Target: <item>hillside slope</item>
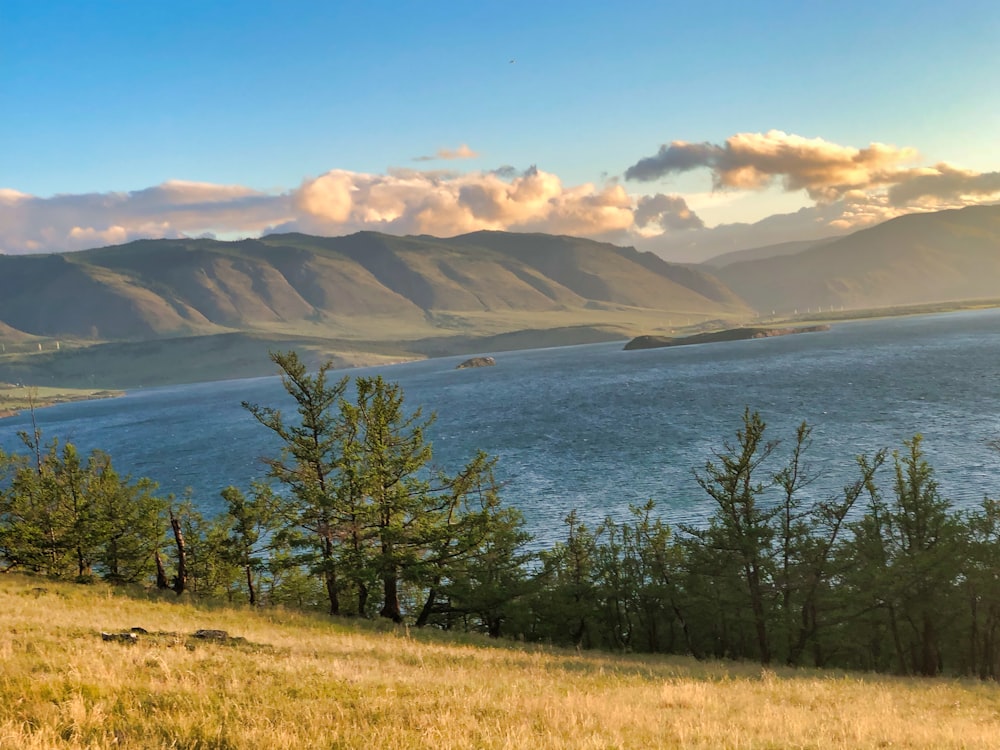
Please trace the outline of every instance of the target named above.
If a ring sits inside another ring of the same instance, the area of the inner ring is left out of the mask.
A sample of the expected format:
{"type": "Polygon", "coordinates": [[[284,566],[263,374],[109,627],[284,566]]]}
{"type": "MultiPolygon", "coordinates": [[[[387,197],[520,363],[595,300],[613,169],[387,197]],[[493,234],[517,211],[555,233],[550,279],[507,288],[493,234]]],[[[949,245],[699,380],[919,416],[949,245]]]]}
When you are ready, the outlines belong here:
{"type": "Polygon", "coordinates": [[[995,747],[998,730],[996,688],[987,684],[927,678],[910,680],[747,664],[559,650],[359,621],[297,614],[284,609],[207,607],[170,597],[130,598],[101,584],[83,586],[0,573],[0,628],[6,635],[0,646],[4,667],[0,690],[0,736],[10,748],[200,747],[211,748],[488,748],[675,747],[708,748],[783,747],[820,748],[897,747],[946,749],[995,747]],[[142,627],[134,643],[102,639],[101,632],[119,633],[142,627]],[[234,638],[221,641],[191,637],[201,629],[224,630],[234,638]]]}
{"type": "Polygon", "coordinates": [[[43,336],[74,336],[105,340],[138,339],[229,331],[288,331],[305,326],[311,334],[368,335],[372,317],[392,322],[390,329],[411,328],[433,333],[435,313],[483,315],[591,310],[606,306],[681,313],[702,318],[744,313],[746,306],[714,277],[625,248],[575,238],[501,233],[479,233],[443,240],[430,237],[398,237],[365,232],[346,237],[326,238],[287,234],[229,243],[205,239],[149,240],[69,254],[38,256],[0,256],[0,322],[22,332],[43,336]]]}
{"type": "Polygon", "coordinates": [[[567,237],[484,232],[446,239],[425,236],[403,237],[364,232],[345,237],[329,238],[290,233],[232,242],[203,239],[146,240],[74,253],[33,256],[0,256],[0,379],[37,385],[116,388],[269,374],[268,350],[303,349],[345,366],[388,362],[438,355],[627,339],[641,332],[661,332],[710,320],[739,320],[750,314],[748,306],[708,272],[668,263],[653,255],[598,242],[567,237]]]}
{"type": "Polygon", "coordinates": [[[776,310],[778,314],[818,307],[854,309],[920,304],[943,301],[997,297],[1000,292],[1000,206],[977,206],[957,210],[903,216],[790,256],[736,263],[713,270],[728,286],[759,311],[776,310]]]}

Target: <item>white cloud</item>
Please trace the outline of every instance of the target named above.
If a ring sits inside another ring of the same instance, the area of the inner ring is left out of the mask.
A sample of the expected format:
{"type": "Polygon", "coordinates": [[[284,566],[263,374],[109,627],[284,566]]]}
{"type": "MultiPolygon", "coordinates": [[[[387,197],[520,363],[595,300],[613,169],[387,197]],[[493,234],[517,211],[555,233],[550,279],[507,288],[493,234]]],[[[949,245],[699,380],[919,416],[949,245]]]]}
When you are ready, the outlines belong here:
{"type": "MultiPolygon", "coordinates": [[[[544,232],[585,236],[655,249],[668,258],[693,260],[728,250],[842,233],[914,211],[929,211],[997,200],[1000,195],[1000,172],[979,173],[943,164],[932,166],[903,166],[916,157],[916,150],[875,143],[859,149],[776,131],[736,134],[721,144],[675,142],[630,167],[625,177],[637,182],[702,169],[711,174],[714,191],[681,195],[629,193],[619,181],[565,185],[558,175],[534,167],[521,171],[507,165],[490,171],[423,170],[396,167],[381,175],[333,169],[283,193],[266,193],[243,186],[173,180],[143,190],[39,197],[0,187],[0,252],[15,253],[73,250],[154,237],[255,236],[270,231],[295,231],[338,236],[361,230],[449,236],[482,229],[544,232]],[[758,220],[705,227],[704,218],[752,217],[801,205],[800,201],[815,204],[758,220]]],[[[438,159],[476,156],[465,144],[454,150],[441,150],[438,159]]]]}
{"type": "Polygon", "coordinates": [[[719,144],[676,141],[661,147],[655,155],[641,159],[625,171],[626,180],[653,181],[669,175],[704,168],[710,170],[715,188],[753,190],[764,189],[780,178],[786,190],[806,190],[815,201],[835,201],[849,190],[878,187],[892,181],[890,174],[902,163],[914,161],[918,157],[917,150],[876,143],[861,149],[832,143],[821,138],[807,138],[777,130],[764,133],[737,133],[719,144]]]}
{"type": "Polygon", "coordinates": [[[597,236],[625,232],[632,227],[635,202],[620,186],[597,187],[590,183],[572,187],[564,186],[558,176],[533,168],[508,179],[495,172],[475,172],[462,175],[399,171],[384,176],[334,170],[314,179],[305,181],[295,194],[299,217],[285,228],[329,234],[371,229],[397,234],[428,234],[447,236],[483,229],[548,232],[597,236]]]}
{"type": "Polygon", "coordinates": [[[270,227],[293,219],[291,198],[288,194],[271,195],[240,186],[178,181],[172,181],[140,191],[59,195],[45,198],[0,189],[0,252],[13,253],[76,250],[145,238],[194,236],[209,232],[258,234],[270,227]]]}
{"type": "Polygon", "coordinates": [[[0,250],[9,253],[73,250],[155,237],[255,235],[272,230],[338,235],[364,230],[447,236],[483,229],[549,232],[629,241],[637,229],[636,214],[647,230],[700,226],[700,221],[679,196],[631,197],[620,184],[565,186],[557,175],[533,167],[521,173],[508,169],[460,174],[452,171],[395,169],[384,175],[335,170],[305,181],[295,190],[277,195],[262,193],[243,186],[173,181],[138,191],[37,197],[10,190],[0,191],[0,250]]]}
{"type": "Polygon", "coordinates": [[[463,143],[456,149],[441,148],[433,156],[429,155],[414,157],[413,161],[455,160],[462,160],[479,158],[480,154],[472,150],[468,145],[463,143]]]}

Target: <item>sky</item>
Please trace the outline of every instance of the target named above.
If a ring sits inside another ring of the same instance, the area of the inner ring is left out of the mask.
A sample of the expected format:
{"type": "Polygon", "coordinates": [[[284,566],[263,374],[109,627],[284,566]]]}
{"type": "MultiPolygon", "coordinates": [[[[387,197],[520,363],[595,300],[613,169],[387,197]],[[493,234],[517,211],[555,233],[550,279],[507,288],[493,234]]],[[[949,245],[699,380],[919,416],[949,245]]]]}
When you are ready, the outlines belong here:
{"type": "Polygon", "coordinates": [[[652,250],[671,260],[702,260],[721,252],[853,231],[904,213],[1000,202],[1000,4],[992,0],[841,2],[519,2],[338,2],[268,1],[0,0],[0,252],[10,254],[75,250],[150,237],[240,238],[290,230],[333,236],[364,230],[447,236],[483,229],[572,234],[652,250]]]}

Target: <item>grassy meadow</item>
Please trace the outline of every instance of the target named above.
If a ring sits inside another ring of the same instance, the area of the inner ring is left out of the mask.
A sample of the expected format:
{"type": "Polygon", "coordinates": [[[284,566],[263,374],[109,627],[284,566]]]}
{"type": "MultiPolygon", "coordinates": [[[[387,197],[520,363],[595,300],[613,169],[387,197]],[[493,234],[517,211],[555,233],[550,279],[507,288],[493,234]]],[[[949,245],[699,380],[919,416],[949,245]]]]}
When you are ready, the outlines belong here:
{"type": "Polygon", "coordinates": [[[0,748],[436,748],[965,748],[993,748],[1000,742],[1000,689],[996,684],[939,679],[898,679],[859,674],[762,668],[758,665],[573,652],[512,644],[283,611],[209,607],[167,597],[129,597],[104,585],[80,586],[9,574],[0,576],[0,748]],[[101,631],[122,632],[134,626],[150,631],[131,644],[102,640],[101,631]],[[202,641],[189,636],[204,628],[222,629],[239,639],[228,642],[202,641]]]}

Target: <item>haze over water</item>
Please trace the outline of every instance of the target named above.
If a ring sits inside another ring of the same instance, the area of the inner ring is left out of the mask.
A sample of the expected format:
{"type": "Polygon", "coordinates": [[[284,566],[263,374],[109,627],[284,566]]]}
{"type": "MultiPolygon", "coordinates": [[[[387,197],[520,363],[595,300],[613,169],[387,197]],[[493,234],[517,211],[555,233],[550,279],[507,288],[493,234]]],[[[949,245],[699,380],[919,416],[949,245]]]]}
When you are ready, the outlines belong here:
{"type": "MultiPolygon", "coordinates": [[[[804,420],[815,427],[807,462],[822,475],[808,490],[818,497],[834,493],[854,478],[854,456],[884,447],[897,448],[919,431],[943,493],[961,507],[975,507],[985,495],[998,495],[995,477],[1000,457],[987,443],[1000,435],[1000,309],[836,324],[830,332],[760,340],[626,352],[620,343],[496,353],[497,367],[455,371],[460,357],[349,371],[349,375],[378,373],[403,385],[407,404],[439,415],[428,435],[434,446],[435,463],[454,470],[479,448],[499,457],[498,477],[505,482],[503,498],[524,511],[530,532],[545,543],[561,537],[561,519],[574,507],[589,524],[609,515],[624,519],[629,506],[654,498],[667,522],[701,523],[712,508],[692,476],[726,440],[733,440],[745,407],[758,410],[768,425],[768,438],[783,440],[777,455],[786,456],[798,424],[804,420]]],[[[287,409],[290,405],[276,377],[132,391],[121,399],[60,405],[36,413],[45,437],[74,442],[84,452],[98,447],[110,453],[119,472],[152,477],[165,493],[180,495],[190,486],[195,502],[211,515],[220,509],[219,491],[230,483],[243,487],[265,474],[258,457],[275,454],[279,445],[239,404],[244,400],[287,409]]],[[[0,447],[21,450],[16,432],[31,425],[27,415],[0,421],[0,447]]],[[[892,470],[883,470],[882,486],[889,491],[892,470]]]]}

